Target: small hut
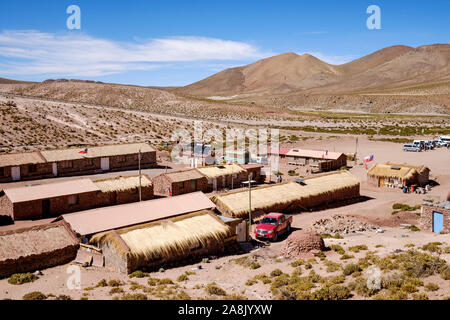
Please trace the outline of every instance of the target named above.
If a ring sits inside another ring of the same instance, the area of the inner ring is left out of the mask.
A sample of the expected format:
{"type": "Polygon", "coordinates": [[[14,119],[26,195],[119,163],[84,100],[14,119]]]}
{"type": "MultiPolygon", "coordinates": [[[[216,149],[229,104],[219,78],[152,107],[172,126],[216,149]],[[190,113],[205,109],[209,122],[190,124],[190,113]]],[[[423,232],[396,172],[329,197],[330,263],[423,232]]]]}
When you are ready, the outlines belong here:
{"type": "Polygon", "coordinates": [[[75,258],[79,245],[79,241],[65,221],[59,221],[59,222],[47,224],[29,228],[0,232],[0,277],[7,277],[15,273],[30,272],[43,269],[70,262],[75,258]]]}
{"type": "Polygon", "coordinates": [[[420,166],[417,166],[405,164],[397,164],[389,162],[385,164],[377,164],[370,169],[367,173],[367,178],[368,184],[377,187],[400,187],[413,185],[424,186],[429,182],[429,175],[430,169],[424,165],[420,166]]]}
{"type": "Polygon", "coordinates": [[[138,269],[153,268],[163,265],[180,262],[185,260],[198,258],[202,256],[220,253],[224,251],[224,241],[230,234],[230,228],[211,211],[205,210],[154,222],[94,235],[89,242],[101,248],[105,259],[105,266],[112,268],[124,273],[130,273],[138,269]]]}
{"type": "Polygon", "coordinates": [[[162,196],[175,196],[183,194],[188,193],[199,191],[207,192],[207,185],[208,181],[206,177],[196,169],[188,169],[186,170],[182,170],[160,174],[152,179],[154,185],[155,195],[162,196]]]}
{"type": "MultiPolygon", "coordinates": [[[[264,214],[270,212],[290,212],[298,210],[300,211],[332,203],[359,197],[360,183],[357,177],[347,171],[343,171],[335,173],[330,173],[296,182],[290,182],[253,188],[251,191],[251,206],[253,216],[264,214]]],[[[249,191],[237,191],[215,196],[211,199],[223,214],[230,217],[246,217],[249,212],[249,191]]]]}
{"type": "Polygon", "coordinates": [[[140,200],[139,195],[139,187],[141,187],[141,192],[142,200],[151,200],[154,196],[152,180],[146,175],[142,174],[140,179],[139,175],[127,176],[121,176],[114,178],[96,180],[92,182],[99,188],[101,192],[98,196],[98,206],[107,205],[116,205],[137,202],[140,200]]]}

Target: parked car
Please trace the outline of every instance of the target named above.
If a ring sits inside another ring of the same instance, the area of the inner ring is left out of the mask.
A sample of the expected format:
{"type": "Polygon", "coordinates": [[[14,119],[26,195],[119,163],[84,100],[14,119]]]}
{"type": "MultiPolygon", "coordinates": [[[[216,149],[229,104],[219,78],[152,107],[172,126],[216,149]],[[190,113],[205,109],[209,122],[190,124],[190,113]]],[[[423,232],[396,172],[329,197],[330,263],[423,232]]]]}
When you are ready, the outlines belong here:
{"type": "Polygon", "coordinates": [[[286,232],[290,232],[292,221],[292,216],[285,215],[281,213],[271,213],[263,217],[263,218],[257,226],[254,232],[256,238],[268,239],[273,241],[277,241],[279,235],[286,232]]]}
{"type": "Polygon", "coordinates": [[[403,150],[405,151],[416,152],[420,152],[422,150],[419,146],[413,145],[405,145],[407,144],[403,145],[403,150]]]}

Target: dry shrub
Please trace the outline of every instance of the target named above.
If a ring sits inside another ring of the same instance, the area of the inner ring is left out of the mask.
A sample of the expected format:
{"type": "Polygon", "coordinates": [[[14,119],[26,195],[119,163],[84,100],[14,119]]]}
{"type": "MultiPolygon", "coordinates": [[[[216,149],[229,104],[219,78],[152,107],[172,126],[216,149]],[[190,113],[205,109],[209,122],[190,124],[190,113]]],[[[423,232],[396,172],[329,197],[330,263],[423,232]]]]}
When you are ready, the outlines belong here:
{"type": "Polygon", "coordinates": [[[208,284],[205,288],[205,291],[210,295],[226,296],[227,295],[226,291],[221,288],[217,286],[217,284],[213,282],[213,283],[208,284]]]}
{"type": "Polygon", "coordinates": [[[22,298],[24,300],[46,300],[47,298],[47,296],[41,292],[37,291],[36,291],[25,294],[22,298]]]}
{"type": "Polygon", "coordinates": [[[437,291],[439,288],[440,287],[436,284],[431,282],[429,283],[424,287],[426,291],[437,291]]]}
{"type": "Polygon", "coordinates": [[[131,293],[127,293],[123,295],[122,294],[121,300],[148,300],[147,296],[144,294],[140,293],[130,294],[131,293]]]}
{"type": "Polygon", "coordinates": [[[353,252],[358,253],[360,251],[364,250],[368,250],[368,247],[365,245],[358,245],[350,247],[349,246],[348,250],[353,252]]]}
{"type": "Polygon", "coordinates": [[[15,285],[20,285],[22,284],[36,281],[38,278],[37,276],[31,273],[18,273],[10,276],[9,280],[8,278],[8,283],[15,285]]]}

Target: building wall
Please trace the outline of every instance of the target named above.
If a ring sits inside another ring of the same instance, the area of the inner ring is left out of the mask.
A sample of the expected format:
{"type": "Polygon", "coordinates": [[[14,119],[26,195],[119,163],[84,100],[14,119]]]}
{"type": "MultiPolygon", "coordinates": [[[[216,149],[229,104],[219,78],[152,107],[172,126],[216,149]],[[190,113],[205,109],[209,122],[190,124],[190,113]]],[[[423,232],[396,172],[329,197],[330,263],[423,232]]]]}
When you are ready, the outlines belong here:
{"type": "MultiPolygon", "coordinates": [[[[20,165],[20,172],[21,180],[26,180],[24,181],[36,179],[49,178],[53,177],[52,166],[50,163],[39,163],[41,164],[29,165],[20,165]],[[37,170],[31,171],[33,166],[37,170]]],[[[13,182],[11,171],[11,166],[7,167],[3,167],[3,173],[0,177],[0,183],[13,182]]]]}
{"type": "Polygon", "coordinates": [[[10,276],[15,273],[34,272],[32,271],[40,270],[71,262],[75,259],[76,255],[79,245],[77,244],[60,249],[44,253],[38,255],[34,255],[23,257],[18,258],[20,259],[11,259],[4,261],[0,261],[0,278],[10,276]]]}
{"type": "Polygon", "coordinates": [[[418,176],[418,183],[420,186],[424,186],[428,184],[429,180],[429,170],[425,170],[420,174],[418,176]]]}
{"type": "MultiPolygon", "coordinates": [[[[247,171],[247,177],[249,173],[250,174],[252,175],[252,180],[258,181],[256,182],[258,183],[263,183],[265,180],[265,176],[261,175],[261,168],[248,168],[247,171]]],[[[246,178],[244,181],[247,180],[246,178]]]]}
{"type": "Polygon", "coordinates": [[[419,221],[419,226],[422,231],[428,231],[432,232],[433,230],[433,212],[438,212],[443,214],[444,221],[443,226],[443,231],[446,233],[450,233],[450,210],[443,208],[438,207],[434,206],[424,205],[422,206],[421,215],[419,221]]]}
{"type": "Polygon", "coordinates": [[[169,192],[168,189],[170,188],[172,192],[172,196],[176,196],[178,195],[200,191],[205,192],[207,191],[208,187],[206,178],[195,179],[191,180],[187,180],[179,182],[172,182],[168,177],[163,174],[156,177],[152,179],[154,187],[155,195],[162,196],[169,196],[169,192]],[[195,180],[195,185],[190,182],[195,180]]]}
{"type": "Polygon", "coordinates": [[[117,252],[117,249],[112,244],[108,242],[104,242],[100,247],[102,249],[102,253],[104,257],[105,267],[109,268],[122,273],[132,273],[128,271],[130,270],[127,257],[117,252]]]}
{"type": "MultiPolygon", "coordinates": [[[[78,203],[73,205],[68,204],[72,195],[57,197],[48,199],[50,204],[49,209],[48,217],[56,217],[62,214],[86,210],[94,208],[98,206],[98,199],[97,197],[98,191],[94,191],[74,195],[78,197],[78,203]]],[[[43,201],[46,199],[39,199],[41,200],[36,200],[12,204],[14,208],[13,219],[16,220],[20,220],[46,218],[43,215],[43,201]]]]}
{"type": "MultiPolygon", "coordinates": [[[[101,157],[96,158],[88,158],[55,162],[57,165],[58,176],[70,176],[90,174],[94,174],[103,172],[101,168],[101,157]]],[[[48,162],[34,165],[36,169],[34,172],[30,171],[33,165],[24,165],[20,166],[21,170],[21,180],[31,180],[49,178],[54,177],[53,170],[53,162],[48,162]]],[[[114,156],[109,157],[109,166],[111,171],[133,170],[138,169],[138,154],[130,154],[132,155],[114,156]]],[[[156,151],[152,151],[150,152],[142,153],[141,166],[143,169],[155,167],[157,165],[156,158],[156,151]]],[[[3,174],[0,178],[0,183],[12,181],[11,171],[11,167],[3,167],[3,174]]]]}
{"type": "Polygon", "coordinates": [[[233,175],[223,175],[216,178],[211,179],[207,180],[207,192],[211,192],[214,191],[214,187],[213,180],[216,179],[217,183],[217,190],[226,189],[233,189],[240,188],[243,181],[248,181],[248,175],[247,171],[241,173],[233,175]]]}
{"type": "Polygon", "coordinates": [[[0,216],[9,217],[12,219],[13,219],[13,205],[7,196],[1,190],[0,195],[0,216]]]}

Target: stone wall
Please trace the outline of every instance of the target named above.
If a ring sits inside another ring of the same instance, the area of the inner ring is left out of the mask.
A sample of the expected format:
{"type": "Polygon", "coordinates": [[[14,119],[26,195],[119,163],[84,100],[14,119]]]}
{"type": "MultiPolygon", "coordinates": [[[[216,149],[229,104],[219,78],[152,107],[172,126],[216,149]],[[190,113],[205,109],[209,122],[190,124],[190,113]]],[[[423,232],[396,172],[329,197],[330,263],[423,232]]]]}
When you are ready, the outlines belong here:
{"type": "Polygon", "coordinates": [[[419,221],[419,226],[422,231],[426,231],[433,232],[433,212],[438,212],[443,214],[444,221],[443,226],[443,232],[450,233],[450,210],[441,207],[430,205],[423,205],[421,211],[421,215],[419,221]]]}

